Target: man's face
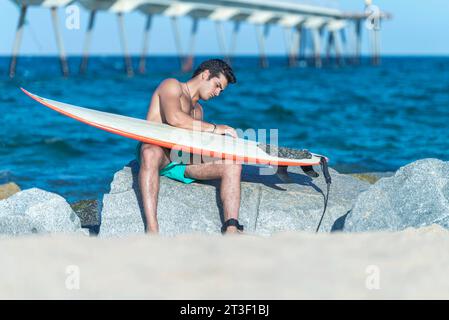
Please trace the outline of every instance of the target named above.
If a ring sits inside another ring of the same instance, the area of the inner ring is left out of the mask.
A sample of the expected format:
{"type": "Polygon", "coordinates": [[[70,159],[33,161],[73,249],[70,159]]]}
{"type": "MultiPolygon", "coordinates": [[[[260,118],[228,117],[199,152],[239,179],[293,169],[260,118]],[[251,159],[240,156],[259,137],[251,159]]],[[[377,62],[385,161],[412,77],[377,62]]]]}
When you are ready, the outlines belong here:
{"type": "Polygon", "coordinates": [[[208,70],[205,70],[202,74],[202,84],[200,88],[200,100],[208,100],[219,95],[228,85],[228,81],[224,75],[220,73],[218,77],[214,77],[209,79],[210,74],[208,70]]]}

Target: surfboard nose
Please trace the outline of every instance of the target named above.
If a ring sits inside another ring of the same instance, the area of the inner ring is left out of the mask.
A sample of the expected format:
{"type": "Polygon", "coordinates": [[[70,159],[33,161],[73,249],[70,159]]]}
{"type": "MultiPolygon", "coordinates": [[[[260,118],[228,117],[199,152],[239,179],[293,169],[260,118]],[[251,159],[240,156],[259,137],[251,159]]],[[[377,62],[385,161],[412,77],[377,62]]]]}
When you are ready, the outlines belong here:
{"type": "Polygon", "coordinates": [[[20,90],[28,96],[34,99],[35,95],[28,91],[22,87],[20,87],[20,90]]]}

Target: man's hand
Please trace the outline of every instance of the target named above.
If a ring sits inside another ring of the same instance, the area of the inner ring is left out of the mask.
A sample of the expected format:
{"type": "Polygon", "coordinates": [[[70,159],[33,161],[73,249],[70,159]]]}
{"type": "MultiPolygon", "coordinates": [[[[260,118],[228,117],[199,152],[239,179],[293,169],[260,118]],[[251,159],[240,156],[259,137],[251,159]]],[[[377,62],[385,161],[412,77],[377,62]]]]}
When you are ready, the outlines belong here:
{"type": "Polygon", "coordinates": [[[239,138],[235,129],[229,126],[225,125],[216,125],[216,127],[214,131],[212,132],[214,133],[223,135],[228,134],[234,138],[239,138]]]}

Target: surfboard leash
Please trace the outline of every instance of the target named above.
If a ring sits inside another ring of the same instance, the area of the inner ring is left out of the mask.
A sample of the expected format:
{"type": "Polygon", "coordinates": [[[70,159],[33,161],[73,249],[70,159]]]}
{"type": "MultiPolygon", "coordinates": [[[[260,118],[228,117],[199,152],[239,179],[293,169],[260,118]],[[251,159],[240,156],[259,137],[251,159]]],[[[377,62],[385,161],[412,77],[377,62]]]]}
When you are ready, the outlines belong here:
{"type": "Polygon", "coordinates": [[[317,234],[319,230],[326,211],[327,207],[328,200],[331,182],[331,177],[328,169],[328,165],[327,161],[325,157],[320,157],[320,164],[325,180],[327,186],[327,190],[324,202],[324,209],[320,220],[316,230],[317,234]]]}

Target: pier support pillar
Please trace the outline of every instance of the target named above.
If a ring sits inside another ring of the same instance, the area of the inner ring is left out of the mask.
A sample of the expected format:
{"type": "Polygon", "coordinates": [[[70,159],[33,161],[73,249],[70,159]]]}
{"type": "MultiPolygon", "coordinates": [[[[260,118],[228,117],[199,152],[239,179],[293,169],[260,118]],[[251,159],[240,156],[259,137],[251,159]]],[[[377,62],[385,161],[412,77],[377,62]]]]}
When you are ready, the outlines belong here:
{"type": "Polygon", "coordinates": [[[12,54],[9,71],[9,76],[10,78],[14,78],[16,69],[17,61],[17,57],[19,53],[20,49],[21,40],[22,38],[25,21],[26,14],[27,10],[27,5],[23,4],[22,4],[20,12],[20,15],[17,27],[14,41],[12,54]]]}
{"type": "Polygon", "coordinates": [[[292,56],[292,49],[293,43],[292,45],[291,33],[294,31],[291,31],[289,27],[284,27],[283,29],[285,46],[286,46],[287,55],[288,65],[291,67],[294,62],[294,58],[292,56]]]}
{"type": "Polygon", "coordinates": [[[139,64],[139,73],[144,74],[145,74],[146,70],[146,62],[147,54],[149,46],[149,36],[151,28],[152,22],[152,15],[148,13],[147,17],[143,36],[143,43],[142,52],[139,64]]]}
{"type": "Polygon", "coordinates": [[[307,65],[306,56],[306,52],[308,36],[308,32],[306,28],[301,27],[301,36],[299,46],[299,50],[298,57],[299,65],[303,67],[307,65]]]}
{"type": "Polygon", "coordinates": [[[333,30],[334,36],[333,35],[334,40],[335,54],[336,60],[336,64],[338,65],[342,65],[343,61],[342,59],[343,49],[342,39],[341,34],[341,30],[335,30],[334,32],[333,30]]]}
{"type": "Polygon", "coordinates": [[[235,53],[237,43],[237,39],[238,33],[240,29],[240,21],[235,21],[232,33],[231,41],[228,55],[229,63],[233,64],[232,63],[232,59],[235,53]]]}
{"type": "Polygon", "coordinates": [[[62,73],[65,78],[69,75],[69,70],[66,57],[65,49],[63,43],[61,34],[59,26],[59,20],[57,12],[57,7],[51,7],[51,12],[54,30],[56,42],[58,48],[60,61],[62,73]]]}
{"type": "Polygon", "coordinates": [[[268,62],[265,51],[265,39],[269,32],[269,25],[265,24],[266,25],[256,25],[257,38],[260,56],[260,65],[263,69],[268,67],[268,62]]]}
{"type": "Polygon", "coordinates": [[[215,23],[216,27],[217,37],[219,47],[224,60],[228,63],[230,63],[230,60],[229,55],[227,51],[225,36],[225,31],[224,33],[223,25],[221,21],[216,21],[215,23]]]}
{"type": "Polygon", "coordinates": [[[335,55],[335,65],[342,65],[343,44],[342,39],[344,24],[340,23],[340,24],[336,23],[332,23],[328,25],[328,36],[326,52],[326,59],[329,64],[331,57],[331,51],[333,48],[335,55]]]}
{"type": "Polygon", "coordinates": [[[190,72],[193,68],[194,53],[196,37],[197,35],[198,25],[199,21],[198,18],[193,18],[190,39],[190,48],[188,56],[186,58],[183,63],[182,67],[182,71],[185,72],[190,72]]]}
{"type": "Polygon", "coordinates": [[[125,68],[126,74],[130,77],[134,75],[131,58],[128,52],[126,37],[124,27],[123,13],[119,12],[117,15],[118,25],[119,29],[120,41],[122,48],[124,58],[125,68]]]}
{"type": "Polygon", "coordinates": [[[362,27],[362,23],[361,19],[357,19],[354,21],[355,25],[355,49],[354,60],[354,64],[360,64],[361,62],[361,47],[362,27]]]}
{"type": "Polygon", "coordinates": [[[342,28],[339,32],[340,32],[341,45],[341,49],[342,53],[341,54],[342,56],[341,61],[342,59],[342,64],[346,64],[347,62],[348,48],[348,44],[347,37],[346,28],[342,28]]]}
{"type": "Polygon", "coordinates": [[[372,30],[371,31],[371,36],[372,56],[372,64],[375,65],[379,65],[380,63],[380,36],[379,29],[375,28],[372,30]]]}
{"type": "Polygon", "coordinates": [[[317,68],[319,68],[322,66],[321,55],[321,39],[320,30],[317,28],[313,28],[311,29],[313,45],[314,63],[317,68]]]}
{"type": "Polygon", "coordinates": [[[284,28],[284,33],[287,51],[288,51],[288,66],[293,67],[297,66],[297,62],[301,41],[301,28],[299,27],[293,27],[295,28],[291,29],[291,33],[289,35],[289,28],[284,28]]]}
{"type": "Polygon", "coordinates": [[[172,16],[171,19],[171,21],[173,32],[175,43],[176,48],[179,60],[180,66],[181,70],[183,66],[184,56],[183,52],[180,38],[180,34],[179,30],[178,21],[176,16],[172,16]]]}
{"type": "Polygon", "coordinates": [[[365,13],[368,17],[367,18],[367,25],[370,32],[370,37],[372,56],[372,64],[377,66],[380,62],[380,33],[379,35],[381,20],[381,14],[380,9],[376,6],[372,5],[372,0],[365,0],[365,13]]]}
{"type": "Polygon", "coordinates": [[[90,46],[92,36],[92,32],[94,25],[96,13],[96,11],[94,10],[90,12],[88,25],[85,37],[85,39],[83,51],[83,56],[79,71],[82,74],[86,73],[88,61],[89,56],[90,46]]]}
{"type": "Polygon", "coordinates": [[[327,62],[330,62],[331,58],[330,57],[332,48],[334,48],[335,56],[335,61],[336,65],[341,65],[342,63],[343,44],[342,43],[341,30],[329,30],[328,33],[328,38],[326,52],[326,58],[327,62]]]}
{"type": "Polygon", "coordinates": [[[334,32],[329,30],[327,35],[326,52],[326,63],[329,64],[330,64],[331,60],[331,52],[332,48],[334,45],[334,32]]]}

